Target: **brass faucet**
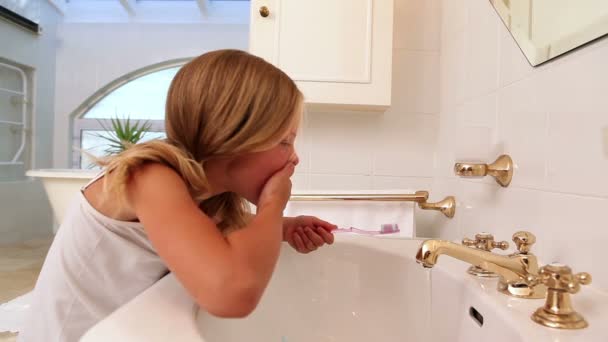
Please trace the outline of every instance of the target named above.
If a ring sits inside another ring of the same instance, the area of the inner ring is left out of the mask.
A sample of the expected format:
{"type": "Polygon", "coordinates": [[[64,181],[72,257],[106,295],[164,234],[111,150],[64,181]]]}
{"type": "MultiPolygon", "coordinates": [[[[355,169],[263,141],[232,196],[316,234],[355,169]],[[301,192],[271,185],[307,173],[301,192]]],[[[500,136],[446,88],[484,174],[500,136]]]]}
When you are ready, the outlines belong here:
{"type": "Polygon", "coordinates": [[[536,256],[530,252],[531,245],[535,243],[536,239],[532,233],[521,231],[512,235],[518,251],[510,255],[501,255],[480,249],[470,247],[443,240],[426,240],[420,246],[416,256],[417,262],[428,268],[434,267],[440,254],[445,254],[490,272],[494,272],[499,276],[498,289],[502,293],[521,298],[545,298],[547,289],[545,284],[539,283],[532,283],[528,282],[529,276],[539,276],[539,268],[536,256]]]}
{"type": "Polygon", "coordinates": [[[541,268],[538,276],[532,276],[528,277],[528,284],[545,284],[548,288],[548,294],[544,306],[537,309],[531,317],[533,321],[542,325],[554,328],[563,329],[579,329],[586,328],[588,324],[584,317],[573,309],[570,295],[577,293],[580,289],[580,285],[587,285],[591,283],[591,275],[585,272],[574,274],[568,266],[560,264],[550,264],[541,268]]]}
{"type": "MultiPolygon", "coordinates": [[[[466,238],[462,239],[462,244],[469,247],[475,248],[486,251],[491,251],[492,249],[499,248],[503,250],[507,250],[509,246],[508,242],[504,241],[498,242],[494,240],[494,235],[487,233],[483,232],[475,235],[475,239],[474,240],[466,238]]],[[[480,277],[490,278],[499,277],[496,273],[485,270],[477,266],[472,265],[467,271],[470,274],[480,277]]]]}

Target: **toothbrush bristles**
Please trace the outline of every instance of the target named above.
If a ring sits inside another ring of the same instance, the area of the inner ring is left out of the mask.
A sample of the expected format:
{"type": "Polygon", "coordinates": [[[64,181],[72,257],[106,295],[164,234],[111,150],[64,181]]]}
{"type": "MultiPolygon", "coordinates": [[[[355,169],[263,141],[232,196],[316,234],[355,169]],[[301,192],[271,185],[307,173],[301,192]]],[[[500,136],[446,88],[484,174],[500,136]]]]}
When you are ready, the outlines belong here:
{"type": "Polygon", "coordinates": [[[382,223],[380,232],[381,234],[394,233],[399,232],[399,228],[397,224],[395,223],[393,224],[383,224],[382,223]]]}

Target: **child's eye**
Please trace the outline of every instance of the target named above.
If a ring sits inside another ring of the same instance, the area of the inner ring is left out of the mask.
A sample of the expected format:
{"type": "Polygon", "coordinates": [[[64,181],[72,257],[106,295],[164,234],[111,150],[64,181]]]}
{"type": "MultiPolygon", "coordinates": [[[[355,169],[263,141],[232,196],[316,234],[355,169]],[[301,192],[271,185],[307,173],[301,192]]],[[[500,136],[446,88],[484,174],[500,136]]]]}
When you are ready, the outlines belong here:
{"type": "Polygon", "coordinates": [[[289,142],[287,141],[283,141],[282,140],[281,145],[286,146],[290,146],[293,145],[289,142]]]}

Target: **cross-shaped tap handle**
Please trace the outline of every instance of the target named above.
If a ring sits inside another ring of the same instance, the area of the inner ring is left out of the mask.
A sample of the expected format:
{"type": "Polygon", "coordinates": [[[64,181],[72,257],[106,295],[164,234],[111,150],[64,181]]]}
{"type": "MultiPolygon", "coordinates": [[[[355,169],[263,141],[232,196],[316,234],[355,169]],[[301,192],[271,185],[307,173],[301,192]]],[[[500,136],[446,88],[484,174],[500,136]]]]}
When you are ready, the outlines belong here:
{"type": "Polygon", "coordinates": [[[508,241],[494,241],[494,235],[487,233],[483,232],[475,235],[475,240],[465,238],[461,241],[463,245],[487,251],[491,251],[493,249],[497,248],[505,250],[509,247],[508,241]]]}

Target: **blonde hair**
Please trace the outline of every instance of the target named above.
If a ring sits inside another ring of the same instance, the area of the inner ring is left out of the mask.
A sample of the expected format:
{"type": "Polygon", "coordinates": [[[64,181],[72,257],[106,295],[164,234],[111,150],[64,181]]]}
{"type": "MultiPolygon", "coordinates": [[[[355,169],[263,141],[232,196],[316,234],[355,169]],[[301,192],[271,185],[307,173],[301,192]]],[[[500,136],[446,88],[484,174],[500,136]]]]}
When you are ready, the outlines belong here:
{"type": "Polygon", "coordinates": [[[299,118],[299,108],[303,98],[295,83],[282,71],[260,58],[240,50],[219,50],[203,54],[183,66],[173,79],[168,92],[166,106],[165,127],[167,136],[166,140],[155,140],[134,145],[123,152],[100,162],[111,176],[106,178],[105,193],[125,202],[127,183],[134,170],[146,163],[152,162],[161,163],[170,167],[181,176],[189,188],[192,198],[200,203],[199,207],[210,217],[218,217],[222,220],[218,226],[222,229],[243,226],[248,212],[247,202],[239,195],[229,192],[208,198],[209,185],[205,172],[205,162],[213,158],[232,156],[237,154],[263,151],[277,143],[299,118]]]}

